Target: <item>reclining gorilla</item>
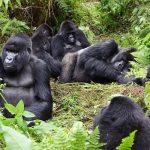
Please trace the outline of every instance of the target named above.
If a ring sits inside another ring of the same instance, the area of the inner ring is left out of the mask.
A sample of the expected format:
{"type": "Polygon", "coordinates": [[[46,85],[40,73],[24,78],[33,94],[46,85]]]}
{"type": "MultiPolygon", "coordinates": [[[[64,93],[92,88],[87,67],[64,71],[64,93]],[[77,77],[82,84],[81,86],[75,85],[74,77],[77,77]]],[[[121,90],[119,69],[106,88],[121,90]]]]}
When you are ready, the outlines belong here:
{"type": "Polygon", "coordinates": [[[132,57],[128,57],[132,54],[129,53],[134,50],[133,48],[129,49],[126,49],[126,51],[120,52],[119,51],[117,43],[113,40],[111,40],[101,43],[102,44],[97,44],[81,50],[77,52],[71,53],[66,54],[62,61],[62,71],[60,77],[60,81],[63,82],[69,82],[73,81],[80,82],[92,82],[90,81],[101,83],[106,83],[115,81],[119,83],[124,84],[133,81],[137,83],[141,84],[141,79],[132,77],[125,78],[125,73],[129,68],[130,70],[130,66],[126,67],[132,57]],[[119,62],[123,62],[121,66],[121,68],[119,62]]]}
{"type": "Polygon", "coordinates": [[[94,127],[98,126],[99,127],[100,137],[100,141],[106,143],[106,146],[104,146],[103,150],[116,150],[116,147],[121,144],[121,140],[129,135],[132,131],[137,130],[134,141],[134,146],[133,144],[132,150],[149,150],[150,148],[150,121],[149,119],[144,117],[144,114],[141,108],[136,104],[129,98],[124,96],[118,96],[113,98],[112,97],[111,103],[107,106],[102,109],[101,114],[100,114],[95,117],[94,123],[94,127]]]}
{"type": "Polygon", "coordinates": [[[87,47],[91,45],[90,44],[82,31],[76,27],[73,23],[67,20],[65,21],[63,21],[60,27],[58,34],[56,34],[52,40],[51,45],[51,55],[56,59],[60,61],[61,61],[63,57],[64,57],[66,53],[70,52],[74,52],[87,47]]]}
{"type": "MultiPolygon", "coordinates": [[[[19,100],[23,100],[25,106],[25,110],[32,112],[36,116],[33,118],[25,118],[28,120],[38,118],[36,119],[46,120],[52,117],[52,107],[53,103],[51,94],[50,90],[49,79],[49,72],[47,66],[44,61],[38,59],[30,54],[31,52],[32,46],[31,39],[26,35],[22,33],[19,33],[9,38],[4,47],[0,59],[0,78],[2,78],[2,82],[6,84],[6,88],[4,90],[4,96],[8,102],[14,105],[16,105],[17,104],[19,100]]],[[[11,117],[14,115],[11,115],[5,108],[3,112],[6,117],[11,117]]],[[[2,97],[0,97],[0,107],[4,107],[4,101],[2,97]]]]}
{"type": "Polygon", "coordinates": [[[40,60],[41,59],[46,62],[47,65],[50,72],[51,77],[56,78],[60,75],[61,69],[61,63],[53,58],[50,54],[51,45],[52,29],[46,24],[42,24],[42,26],[41,24],[33,34],[32,39],[32,51],[33,55],[37,56],[40,60]]]}

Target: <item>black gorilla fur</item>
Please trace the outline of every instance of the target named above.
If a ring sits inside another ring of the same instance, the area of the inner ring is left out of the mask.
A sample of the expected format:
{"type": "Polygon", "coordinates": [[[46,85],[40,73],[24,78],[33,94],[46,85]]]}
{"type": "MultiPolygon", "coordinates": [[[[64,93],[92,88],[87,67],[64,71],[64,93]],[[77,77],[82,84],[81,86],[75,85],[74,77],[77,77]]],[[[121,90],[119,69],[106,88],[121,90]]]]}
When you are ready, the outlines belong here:
{"type": "Polygon", "coordinates": [[[104,146],[104,150],[115,150],[117,146],[121,144],[121,139],[127,137],[132,131],[137,130],[137,132],[135,136],[134,144],[132,148],[132,150],[149,150],[150,148],[150,120],[147,118],[145,118],[144,114],[141,108],[136,104],[128,97],[122,96],[119,96],[112,98],[111,102],[108,106],[104,107],[99,115],[95,117],[94,123],[94,127],[98,126],[99,127],[100,135],[100,141],[103,142],[107,143],[105,147],[104,146]]]}
{"type": "Polygon", "coordinates": [[[129,71],[130,71],[130,70],[132,66],[130,63],[130,61],[135,61],[134,57],[131,53],[136,51],[136,49],[134,48],[120,48],[117,54],[113,55],[113,56],[110,62],[113,64],[113,67],[125,74],[129,71]]]}
{"type": "Polygon", "coordinates": [[[65,54],[69,52],[74,52],[87,47],[91,45],[90,44],[87,39],[83,32],[74,25],[71,21],[66,20],[64,21],[63,21],[60,27],[58,34],[56,34],[52,40],[51,45],[51,55],[56,59],[61,61],[65,54]]]}
{"type": "Polygon", "coordinates": [[[50,54],[51,44],[52,30],[47,24],[43,24],[39,26],[35,32],[32,37],[32,51],[33,55],[37,56],[40,59],[44,60],[48,66],[50,73],[51,77],[56,78],[60,75],[61,69],[61,63],[53,58],[50,54]]]}
{"type": "MultiPolygon", "coordinates": [[[[49,77],[50,79],[49,72],[47,66],[45,62],[31,55],[32,43],[30,38],[26,35],[22,33],[18,33],[13,36],[10,37],[6,43],[3,49],[2,54],[0,58],[0,78],[2,78],[2,83],[6,83],[6,87],[4,90],[4,96],[8,102],[14,105],[16,105],[19,101],[20,100],[24,100],[25,110],[29,111],[35,114],[34,118],[25,118],[28,119],[33,119],[37,118],[38,119],[44,120],[48,119],[52,117],[52,108],[53,104],[50,87],[49,82],[49,77]]],[[[7,118],[12,116],[5,108],[4,110],[4,114],[7,118]]],[[[2,97],[0,99],[0,107],[4,107],[4,101],[2,97]]]]}
{"type": "MultiPolygon", "coordinates": [[[[62,71],[60,77],[60,81],[63,82],[69,82],[73,81],[80,82],[90,82],[92,81],[100,83],[108,83],[114,81],[118,82],[119,83],[127,83],[133,81],[134,81],[140,84],[141,80],[133,77],[127,78],[125,78],[125,74],[123,73],[125,65],[122,69],[118,68],[118,63],[117,66],[113,66],[116,62],[120,61],[118,53],[119,51],[117,43],[113,40],[110,40],[99,44],[96,44],[81,50],[77,52],[71,53],[66,54],[63,59],[62,62],[62,71]]],[[[127,58],[129,57],[124,57],[127,58]]]]}

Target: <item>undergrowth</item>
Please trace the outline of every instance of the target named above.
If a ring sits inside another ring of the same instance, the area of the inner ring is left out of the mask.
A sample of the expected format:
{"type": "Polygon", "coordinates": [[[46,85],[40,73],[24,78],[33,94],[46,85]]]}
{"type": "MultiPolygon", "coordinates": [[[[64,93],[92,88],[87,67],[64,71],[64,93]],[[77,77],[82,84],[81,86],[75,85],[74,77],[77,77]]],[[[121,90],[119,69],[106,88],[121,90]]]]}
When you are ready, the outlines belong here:
{"type": "MultiPolygon", "coordinates": [[[[105,105],[112,97],[109,96],[117,93],[126,95],[132,97],[135,101],[144,106],[143,100],[144,94],[144,89],[141,87],[134,84],[124,85],[118,85],[113,83],[110,85],[104,85],[92,83],[93,84],[81,84],[77,83],[65,84],[59,84],[55,82],[52,82],[51,87],[53,92],[54,102],[54,114],[53,119],[46,122],[35,120],[35,126],[31,127],[27,127],[28,122],[22,120],[22,115],[29,116],[33,115],[24,111],[24,107],[22,101],[15,107],[7,103],[5,106],[11,113],[16,114],[16,118],[9,118],[7,119],[0,114],[0,150],[5,148],[13,150],[48,150],[99,150],[105,143],[98,143],[99,132],[97,127],[92,133],[92,124],[94,116],[100,111],[101,107],[105,105]]],[[[123,140],[122,147],[131,147],[133,143],[134,136],[133,135],[126,140],[123,140]]]]}

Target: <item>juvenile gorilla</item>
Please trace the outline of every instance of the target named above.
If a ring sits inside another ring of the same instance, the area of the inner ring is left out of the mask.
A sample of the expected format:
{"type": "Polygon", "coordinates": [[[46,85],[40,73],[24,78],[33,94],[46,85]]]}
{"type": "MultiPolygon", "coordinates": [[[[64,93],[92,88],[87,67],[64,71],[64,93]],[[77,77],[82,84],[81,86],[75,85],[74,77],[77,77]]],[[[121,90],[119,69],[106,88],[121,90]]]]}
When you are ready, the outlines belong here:
{"type": "MultiPolygon", "coordinates": [[[[19,33],[15,35],[10,37],[6,43],[3,49],[2,54],[0,58],[0,78],[2,78],[2,82],[6,84],[6,88],[4,90],[4,96],[8,102],[14,105],[15,105],[20,101],[18,100],[23,100],[25,106],[25,110],[29,111],[35,114],[35,118],[31,118],[33,119],[38,118],[36,119],[46,120],[52,117],[52,109],[53,103],[50,89],[49,80],[49,72],[47,66],[44,61],[40,60],[30,54],[31,52],[32,46],[31,39],[26,35],[22,33],[19,33]]],[[[5,108],[4,110],[4,114],[7,118],[12,116],[5,108]]],[[[0,107],[4,107],[4,101],[2,97],[0,97],[0,107]]],[[[28,119],[32,119],[30,118],[25,118],[28,119]]]]}
{"type": "Polygon", "coordinates": [[[63,57],[64,57],[66,53],[70,52],[74,52],[87,47],[91,45],[90,44],[82,31],[75,26],[71,21],[65,20],[67,21],[63,21],[60,27],[58,34],[56,34],[52,40],[51,47],[51,55],[56,59],[60,61],[61,61],[63,57]]]}
{"type": "Polygon", "coordinates": [[[90,81],[101,83],[107,83],[115,81],[122,84],[127,83],[133,81],[137,83],[141,81],[140,80],[133,77],[125,78],[125,74],[123,73],[122,73],[125,66],[121,67],[121,69],[120,69],[118,64],[115,66],[115,63],[120,61],[120,56],[122,57],[121,58],[125,56],[123,55],[118,55],[119,50],[117,44],[114,40],[110,40],[105,42],[98,44],[93,45],[87,48],[81,50],[77,52],[71,53],[66,54],[62,61],[62,71],[60,77],[60,81],[63,82],[69,82],[73,81],[78,82],[92,82],[90,81]]]}
{"type": "Polygon", "coordinates": [[[94,123],[94,127],[98,126],[99,127],[100,135],[100,141],[106,143],[106,146],[102,149],[105,150],[116,150],[116,147],[121,144],[121,140],[129,135],[132,131],[137,130],[134,141],[134,146],[133,144],[132,150],[149,150],[150,148],[150,121],[149,119],[144,117],[144,114],[141,108],[136,104],[128,97],[122,96],[119,96],[112,98],[111,102],[108,106],[104,107],[99,115],[95,117],[94,123]]]}
{"type": "Polygon", "coordinates": [[[41,59],[46,62],[47,65],[50,72],[51,77],[56,78],[60,75],[61,69],[61,63],[53,58],[50,54],[51,44],[52,30],[47,24],[43,24],[39,26],[35,32],[32,37],[32,51],[33,55],[37,56],[40,60],[41,59]]]}

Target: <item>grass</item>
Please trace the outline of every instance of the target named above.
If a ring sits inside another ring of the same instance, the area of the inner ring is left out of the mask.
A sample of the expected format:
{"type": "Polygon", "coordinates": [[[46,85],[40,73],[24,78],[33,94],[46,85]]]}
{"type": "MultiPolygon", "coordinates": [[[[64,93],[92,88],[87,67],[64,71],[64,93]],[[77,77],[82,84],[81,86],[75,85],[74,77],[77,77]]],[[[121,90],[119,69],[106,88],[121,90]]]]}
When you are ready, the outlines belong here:
{"type": "Polygon", "coordinates": [[[54,115],[53,120],[57,125],[58,126],[70,128],[72,125],[74,121],[82,121],[84,124],[87,129],[88,127],[88,129],[92,127],[93,117],[99,112],[102,107],[108,103],[112,95],[117,94],[122,94],[128,96],[132,98],[138,103],[143,106],[144,106],[143,97],[144,99],[144,88],[137,85],[136,84],[120,85],[114,83],[105,85],[93,83],[92,84],[82,83],[78,83],[60,84],[56,82],[51,82],[51,86],[54,102],[54,115]]]}

